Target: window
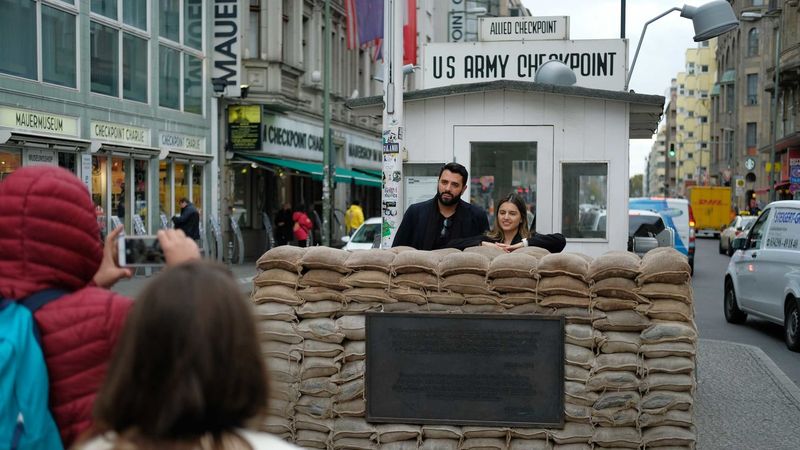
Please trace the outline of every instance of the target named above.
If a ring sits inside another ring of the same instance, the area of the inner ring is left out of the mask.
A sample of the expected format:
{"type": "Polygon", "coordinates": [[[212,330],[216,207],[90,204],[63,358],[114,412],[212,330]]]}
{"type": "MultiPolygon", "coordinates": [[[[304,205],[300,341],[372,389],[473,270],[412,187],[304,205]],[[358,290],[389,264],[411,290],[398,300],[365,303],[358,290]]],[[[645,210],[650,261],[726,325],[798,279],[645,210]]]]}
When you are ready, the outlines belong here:
{"type": "Polygon", "coordinates": [[[42,5],[42,19],[41,23],[42,31],[42,81],[69,87],[76,87],[76,23],[74,15],[62,10],[42,5]]]}
{"type": "Polygon", "coordinates": [[[752,227],[750,232],[747,238],[746,249],[759,249],[761,246],[761,242],[764,231],[764,227],[771,212],[771,209],[768,209],[761,213],[756,222],[752,227]]]}
{"type": "Polygon", "coordinates": [[[694,111],[688,111],[687,114],[689,118],[694,117],[694,111]]]}
{"type": "Polygon", "coordinates": [[[119,9],[115,0],[92,0],[92,19],[90,23],[91,45],[91,88],[92,92],[144,103],[149,102],[149,41],[147,13],[147,0],[125,0],[119,9]]]}
{"type": "Polygon", "coordinates": [[[74,4],[73,0],[60,1],[44,0],[36,2],[28,0],[0,0],[0,73],[31,79],[73,88],[77,87],[77,44],[76,21],[77,9],[66,4],[74,4]],[[59,5],[58,9],[50,5],[59,5]]]}
{"type": "Polygon", "coordinates": [[[176,109],[180,109],[180,51],[161,45],[159,48],[159,64],[160,68],[159,79],[159,105],[165,107],[176,109]]]}
{"type": "Polygon", "coordinates": [[[759,31],[757,27],[752,27],[748,33],[747,50],[747,57],[757,56],[759,53],[759,31]]]}
{"type": "Polygon", "coordinates": [[[708,121],[708,117],[706,116],[700,116],[699,118],[699,122],[702,123],[707,123],[708,121]]]}
{"type": "Polygon", "coordinates": [[[687,159],[693,159],[693,153],[689,152],[688,154],[687,152],[687,159]]]}
{"type": "Polygon", "coordinates": [[[709,70],[709,66],[707,65],[701,65],[701,72],[703,73],[707,73],[709,70]]]}
{"type": "Polygon", "coordinates": [[[118,61],[118,32],[112,28],[100,24],[92,21],[90,26],[91,44],[91,91],[112,96],[119,96],[117,81],[119,68],[118,61]]]}
{"type": "Polygon", "coordinates": [[[746,146],[749,148],[757,146],[757,123],[753,122],[746,123],[746,146]]]}
{"type": "Polygon", "coordinates": [[[688,74],[693,75],[695,72],[695,65],[693,62],[689,62],[687,65],[687,70],[688,74]]]}
{"type": "Polygon", "coordinates": [[[735,103],[735,94],[734,85],[730,84],[725,87],[725,96],[726,94],[725,104],[726,112],[733,112],[735,108],[734,101],[735,103]]]}
{"type": "Polygon", "coordinates": [[[607,239],[607,234],[606,220],[608,201],[608,163],[563,163],[562,168],[562,234],[568,238],[594,238],[607,239]]]}
{"type": "Polygon", "coordinates": [[[758,105],[758,74],[747,74],[747,105],[758,105]]]}
{"type": "Polygon", "coordinates": [[[160,4],[161,20],[159,27],[159,84],[159,92],[158,96],[159,106],[199,114],[203,112],[203,20],[203,0],[162,0],[160,4]]]}
{"type": "Polygon", "coordinates": [[[694,133],[691,131],[690,130],[687,134],[688,138],[692,138],[694,137],[694,133]]]}
{"type": "Polygon", "coordinates": [[[689,91],[688,89],[688,96],[693,97],[695,95],[695,91],[690,89],[689,91]]]}

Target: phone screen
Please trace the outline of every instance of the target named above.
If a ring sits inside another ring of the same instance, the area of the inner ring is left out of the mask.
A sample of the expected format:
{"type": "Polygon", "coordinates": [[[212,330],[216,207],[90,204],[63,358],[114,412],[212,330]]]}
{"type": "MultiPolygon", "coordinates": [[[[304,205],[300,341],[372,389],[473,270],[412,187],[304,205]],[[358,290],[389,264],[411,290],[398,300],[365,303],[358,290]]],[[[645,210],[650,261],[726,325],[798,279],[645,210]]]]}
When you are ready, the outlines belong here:
{"type": "Polygon", "coordinates": [[[156,236],[127,236],[122,239],[123,245],[119,247],[120,253],[120,265],[125,266],[156,266],[165,264],[165,259],[163,251],[156,236]]]}

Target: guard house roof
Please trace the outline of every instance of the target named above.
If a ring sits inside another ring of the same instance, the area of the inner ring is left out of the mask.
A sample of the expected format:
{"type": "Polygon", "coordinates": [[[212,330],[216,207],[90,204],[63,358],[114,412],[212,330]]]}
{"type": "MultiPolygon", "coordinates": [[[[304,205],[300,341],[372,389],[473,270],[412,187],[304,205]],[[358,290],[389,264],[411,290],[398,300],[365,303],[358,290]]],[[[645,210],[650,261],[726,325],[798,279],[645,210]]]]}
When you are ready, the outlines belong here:
{"type": "MultiPolygon", "coordinates": [[[[651,95],[568,86],[560,86],[556,85],[523,81],[498,80],[496,81],[456,85],[419,90],[403,93],[405,102],[445,96],[492,91],[512,91],[549,93],[570,96],[593,98],[624,102],[630,104],[629,112],[630,116],[630,139],[647,139],[652,137],[656,130],[664,107],[665,97],[658,95],[651,95]]],[[[360,115],[372,115],[381,116],[384,105],[382,96],[370,96],[346,101],[345,105],[360,115]]]]}

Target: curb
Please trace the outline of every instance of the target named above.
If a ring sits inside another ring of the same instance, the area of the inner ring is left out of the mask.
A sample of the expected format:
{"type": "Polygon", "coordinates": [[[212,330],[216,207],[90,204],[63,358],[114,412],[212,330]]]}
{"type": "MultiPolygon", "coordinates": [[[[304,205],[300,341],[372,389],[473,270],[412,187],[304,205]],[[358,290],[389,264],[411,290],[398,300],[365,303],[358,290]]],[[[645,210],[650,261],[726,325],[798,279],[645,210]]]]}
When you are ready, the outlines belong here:
{"type": "Polygon", "coordinates": [[[718,344],[739,347],[748,352],[754,357],[760,361],[760,366],[766,370],[774,381],[794,404],[800,409],[800,389],[777,365],[765,352],[758,347],[751,345],[713,339],[698,339],[701,341],[711,342],[718,344]]]}

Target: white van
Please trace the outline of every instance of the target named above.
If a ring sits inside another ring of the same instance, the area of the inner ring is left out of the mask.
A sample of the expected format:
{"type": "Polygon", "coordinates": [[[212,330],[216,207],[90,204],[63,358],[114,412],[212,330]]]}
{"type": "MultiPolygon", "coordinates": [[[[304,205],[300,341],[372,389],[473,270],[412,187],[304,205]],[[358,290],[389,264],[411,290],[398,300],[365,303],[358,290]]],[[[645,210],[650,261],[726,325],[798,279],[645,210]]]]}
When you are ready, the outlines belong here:
{"type": "Polygon", "coordinates": [[[724,283],[724,311],[727,322],[743,323],[749,314],[783,325],[786,344],[792,351],[800,351],[800,244],[800,201],[775,201],[766,207],[745,237],[738,237],[733,242],[734,253],[726,271],[724,283]]]}

